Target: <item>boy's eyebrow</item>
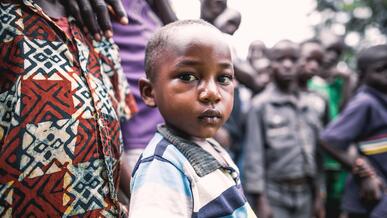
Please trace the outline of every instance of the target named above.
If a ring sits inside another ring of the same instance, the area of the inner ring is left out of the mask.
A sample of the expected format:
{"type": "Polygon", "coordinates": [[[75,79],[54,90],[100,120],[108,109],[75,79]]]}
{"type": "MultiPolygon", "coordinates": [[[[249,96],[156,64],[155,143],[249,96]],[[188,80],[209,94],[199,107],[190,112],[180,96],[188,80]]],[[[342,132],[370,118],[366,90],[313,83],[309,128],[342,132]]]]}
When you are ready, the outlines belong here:
{"type": "MultiPolygon", "coordinates": [[[[176,65],[177,67],[188,66],[194,66],[201,65],[202,63],[201,61],[195,60],[183,60],[179,61],[176,65]]],[[[233,68],[233,66],[231,62],[222,62],[217,65],[219,65],[223,68],[233,68]]]]}

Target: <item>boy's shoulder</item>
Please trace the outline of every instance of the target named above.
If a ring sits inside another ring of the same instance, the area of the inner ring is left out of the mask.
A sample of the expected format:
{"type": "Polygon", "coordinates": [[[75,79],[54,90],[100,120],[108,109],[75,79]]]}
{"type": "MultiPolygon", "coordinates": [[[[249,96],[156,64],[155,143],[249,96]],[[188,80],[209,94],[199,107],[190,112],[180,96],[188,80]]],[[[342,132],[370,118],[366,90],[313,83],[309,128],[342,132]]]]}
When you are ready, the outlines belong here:
{"type": "MultiPolygon", "coordinates": [[[[382,101],[386,101],[386,99],[382,99],[382,98],[381,94],[377,91],[367,86],[364,86],[359,88],[359,90],[354,97],[350,100],[349,104],[353,107],[360,108],[365,108],[363,107],[370,108],[375,108],[384,107],[382,106],[384,105],[379,103],[382,101]]],[[[383,104],[386,105],[387,105],[387,104],[383,104]]]]}
{"type": "Polygon", "coordinates": [[[156,132],[154,136],[148,144],[143,153],[141,156],[141,162],[153,161],[151,160],[156,159],[163,161],[166,161],[178,168],[183,170],[184,166],[184,165],[187,161],[187,160],[181,152],[169,141],[163,136],[160,133],[156,132]]]}
{"type": "Polygon", "coordinates": [[[271,101],[271,96],[272,91],[270,87],[266,87],[262,92],[253,97],[251,105],[251,107],[257,110],[264,107],[264,105],[271,101]]]}

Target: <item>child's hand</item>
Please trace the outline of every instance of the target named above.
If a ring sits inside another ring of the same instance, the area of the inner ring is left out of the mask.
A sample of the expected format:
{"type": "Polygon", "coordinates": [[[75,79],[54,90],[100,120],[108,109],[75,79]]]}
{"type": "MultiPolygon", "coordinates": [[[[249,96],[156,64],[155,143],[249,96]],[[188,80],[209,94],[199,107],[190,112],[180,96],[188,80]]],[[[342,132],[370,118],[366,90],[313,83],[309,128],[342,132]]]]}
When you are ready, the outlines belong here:
{"type": "Polygon", "coordinates": [[[352,167],[352,174],[357,177],[362,178],[370,177],[376,175],[376,173],[374,169],[367,160],[361,157],[358,157],[355,161],[352,167]]]}
{"type": "Polygon", "coordinates": [[[317,194],[317,195],[314,200],[314,217],[317,218],[323,218],[325,217],[325,213],[323,197],[322,198],[320,194],[317,194]]]}
{"type": "Polygon", "coordinates": [[[362,178],[360,182],[360,196],[363,201],[367,204],[371,204],[371,205],[375,204],[382,198],[384,187],[384,185],[382,181],[379,176],[375,175],[370,177],[362,178]]]}
{"type": "Polygon", "coordinates": [[[273,215],[272,210],[267,200],[266,195],[265,197],[262,193],[259,198],[258,196],[256,210],[257,217],[262,218],[273,218],[273,215]]]}

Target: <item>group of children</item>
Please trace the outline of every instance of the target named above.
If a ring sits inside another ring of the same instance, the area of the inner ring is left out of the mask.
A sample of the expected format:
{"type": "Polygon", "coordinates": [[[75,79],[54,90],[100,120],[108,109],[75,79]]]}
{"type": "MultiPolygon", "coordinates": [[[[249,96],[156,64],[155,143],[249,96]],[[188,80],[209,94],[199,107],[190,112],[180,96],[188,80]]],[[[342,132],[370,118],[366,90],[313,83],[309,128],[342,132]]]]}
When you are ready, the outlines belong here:
{"type": "MultiPolygon", "coordinates": [[[[372,46],[360,52],[357,58],[359,77],[359,85],[354,95],[338,116],[324,129],[328,121],[329,99],[312,91],[309,82],[324,71],[325,51],[320,41],[312,40],[299,44],[284,39],[267,51],[266,66],[271,82],[258,83],[266,87],[253,97],[246,119],[243,177],[226,150],[213,138],[224,125],[234,110],[235,79],[245,76],[242,66],[233,58],[232,50],[224,34],[219,29],[203,20],[179,20],[161,28],[148,40],[145,52],[145,66],[146,78],[139,79],[139,91],[145,106],[158,109],[165,122],[158,127],[134,167],[130,184],[119,184],[120,160],[123,142],[120,127],[137,109],[120,64],[117,47],[112,40],[104,37],[94,41],[60,6],[53,10],[46,9],[60,2],[21,0],[0,2],[0,71],[0,217],[15,217],[33,216],[38,217],[84,216],[89,217],[243,217],[324,217],[324,182],[320,149],[323,148],[352,173],[342,202],[348,217],[387,217],[384,184],[387,180],[387,169],[385,162],[387,126],[387,45],[372,46]],[[124,209],[118,197],[119,186],[130,186],[131,198],[129,212],[124,209]],[[348,155],[344,150],[354,144],[358,151],[356,155],[348,155]]],[[[216,23],[231,33],[235,31],[235,24],[212,19],[211,14],[207,14],[208,21],[216,23]]],[[[255,67],[262,66],[264,62],[251,60],[255,67]]],[[[233,18],[239,14],[227,11],[233,18]]],[[[213,12],[219,15],[225,8],[213,12]]]]}

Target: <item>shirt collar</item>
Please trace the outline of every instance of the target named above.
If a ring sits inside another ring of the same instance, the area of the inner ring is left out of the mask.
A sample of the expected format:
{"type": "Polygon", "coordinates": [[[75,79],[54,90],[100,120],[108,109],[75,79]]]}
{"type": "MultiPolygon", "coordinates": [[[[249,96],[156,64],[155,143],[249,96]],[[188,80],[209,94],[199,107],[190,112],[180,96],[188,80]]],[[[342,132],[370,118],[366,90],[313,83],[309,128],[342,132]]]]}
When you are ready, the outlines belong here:
{"type": "Polygon", "coordinates": [[[297,91],[296,95],[291,94],[287,93],[281,91],[276,84],[272,82],[267,86],[267,90],[266,91],[270,97],[269,100],[271,102],[275,104],[285,104],[289,103],[296,106],[298,105],[297,102],[297,96],[295,96],[299,94],[297,91]]]}
{"type": "Polygon", "coordinates": [[[188,161],[193,167],[196,173],[201,177],[202,177],[218,169],[222,168],[221,164],[210,154],[198,145],[190,140],[177,136],[176,132],[172,129],[168,128],[164,125],[159,125],[157,130],[164,138],[172,144],[186,157],[188,161]]]}

